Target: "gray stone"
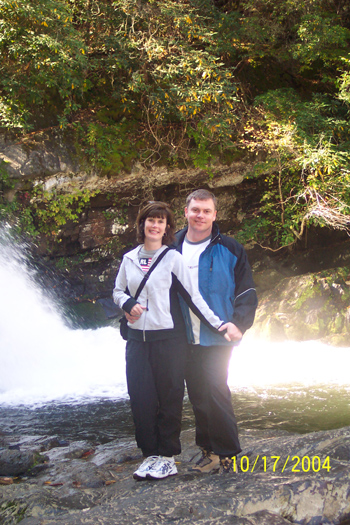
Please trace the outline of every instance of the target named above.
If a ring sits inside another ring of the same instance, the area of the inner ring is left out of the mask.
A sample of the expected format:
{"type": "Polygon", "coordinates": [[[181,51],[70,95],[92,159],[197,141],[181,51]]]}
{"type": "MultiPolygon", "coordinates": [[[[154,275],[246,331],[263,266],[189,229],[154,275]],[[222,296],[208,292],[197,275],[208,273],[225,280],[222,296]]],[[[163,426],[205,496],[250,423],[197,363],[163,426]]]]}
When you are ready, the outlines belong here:
{"type": "Polygon", "coordinates": [[[0,522],[6,524],[16,523],[15,519],[20,515],[24,525],[96,525],[156,523],[196,523],[202,525],[286,525],[292,523],[303,525],[336,525],[345,524],[350,515],[349,459],[350,455],[350,428],[300,435],[276,431],[241,432],[242,452],[237,458],[239,469],[238,475],[198,475],[190,471],[190,458],[196,455],[193,430],[182,432],[183,453],[177,457],[179,475],[164,480],[137,482],[133,480],[132,473],[142,459],[133,442],[114,442],[97,446],[90,454],[79,459],[67,452],[85,448],[78,444],[47,451],[50,458],[48,469],[36,476],[2,488],[0,492],[0,522]]]}
{"type": "MultiPolygon", "coordinates": [[[[342,276],[349,272],[349,267],[340,267],[318,272],[310,272],[302,275],[283,278],[270,289],[266,290],[259,294],[259,306],[253,328],[249,332],[250,337],[256,336],[270,341],[293,340],[299,341],[314,340],[339,346],[348,346],[350,338],[350,325],[349,321],[350,301],[350,287],[344,280],[342,276]]],[[[263,271],[259,277],[258,282],[265,280],[263,271]]]]}
{"type": "Polygon", "coordinates": [[[36,459],[36,454],[31,451],[25,451],[5,449],[6,450],[0,450],[0,476],[15,476],[26,473],[28,470],[34,466],[36,459]]]}

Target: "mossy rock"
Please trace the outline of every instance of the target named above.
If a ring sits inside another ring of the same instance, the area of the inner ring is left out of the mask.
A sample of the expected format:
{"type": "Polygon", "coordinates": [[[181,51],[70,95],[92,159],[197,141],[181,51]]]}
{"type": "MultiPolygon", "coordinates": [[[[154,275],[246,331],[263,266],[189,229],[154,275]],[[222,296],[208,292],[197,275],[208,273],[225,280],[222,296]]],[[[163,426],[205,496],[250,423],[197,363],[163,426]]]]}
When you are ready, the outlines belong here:
{"type": "Polygon", "coordinates": [[[252,331],[255,336],[272,341],[279,341],[284,339],[297,341],[318,340],[338,346],[349,346],[350,326],[350,287],[344,279],[344,275],[349,274],[348,269],[341,268],[315,273],[309,273],[304,275],[282,279],[272,290],[263,292],[259,298],[259,305],[254,325],[252,331]]]}

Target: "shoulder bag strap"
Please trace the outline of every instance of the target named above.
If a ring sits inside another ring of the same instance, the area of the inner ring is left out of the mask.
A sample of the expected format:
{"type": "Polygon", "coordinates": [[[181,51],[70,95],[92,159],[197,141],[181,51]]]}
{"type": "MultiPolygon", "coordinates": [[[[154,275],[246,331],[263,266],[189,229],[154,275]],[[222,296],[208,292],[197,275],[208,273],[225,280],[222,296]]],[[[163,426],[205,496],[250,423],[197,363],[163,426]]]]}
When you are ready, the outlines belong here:
{"type": "Polygon", "coordinates": [[[161,260],[170,249],[168,246],[160,255],[159,255],[157,259],[154,263],[150,268],[143,278],[135,294],[134,298],[136,301],[146,283],[151,273],[155,268],[161,260]]]}

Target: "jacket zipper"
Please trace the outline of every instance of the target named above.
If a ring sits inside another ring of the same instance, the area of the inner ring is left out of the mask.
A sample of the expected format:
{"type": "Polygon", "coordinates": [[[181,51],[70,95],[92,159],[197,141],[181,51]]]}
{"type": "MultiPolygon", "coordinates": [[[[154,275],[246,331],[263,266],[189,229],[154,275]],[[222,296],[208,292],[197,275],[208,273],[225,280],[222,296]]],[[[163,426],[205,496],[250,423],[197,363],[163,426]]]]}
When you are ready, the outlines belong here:
{"type": "Polygon", "coordinates": [[[145,331],[147,330],[145,330],[147,314],[148,310],[148,298],[147,296],[146,306],[146,310],[144,312],[144,319],[143,336],[143,342],[146,342],[146,336],[145,331]]]}
{"type": "MultiPolygon", "coordinates": [[[[146,317],[148,309],[148,298],[147,296],[146,309],[143,315],[144,315],[144,323],[142,332],[143,334],[143,342],[146,342],[145,325],[146,327],[146,317]]],[[[132,261],[144,277],[145,273],[144,272],[136,262],[137,261],[133,260],[132,261]]],[[[144,290],[146,290],[147,282],[146,283],[144,287],[144,290]]]]}

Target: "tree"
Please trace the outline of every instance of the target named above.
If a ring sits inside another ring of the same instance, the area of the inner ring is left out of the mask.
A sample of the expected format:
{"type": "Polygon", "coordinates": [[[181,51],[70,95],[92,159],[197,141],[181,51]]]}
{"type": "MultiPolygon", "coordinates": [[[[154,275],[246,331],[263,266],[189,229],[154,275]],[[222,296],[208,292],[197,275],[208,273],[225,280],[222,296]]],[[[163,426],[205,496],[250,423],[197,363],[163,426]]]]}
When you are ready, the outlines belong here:
{"type": "Polygon", "coordinates": [[[350,130],[346,106],[326,96],[315,95],[311,101],[304,101],[291,90],[284,89],[271,91],[257,98],[256,107],[246,125],[252,137],[245,145],[253,152],[264,150],[267,154],[266,160],[257,163],[251,176],[261,180],[262,192],[261,205],[258,216],[251,224],[247,223],[247,232],[250,236],[253,224],[255,238],[261,242],[271,240],[274,248],[294,243],[302,238],[307,226],[312,224],[350,232],[350,157],[349,144],[350,130]]]}
{"type": "Polygon", "coordinates": [[[72,24],[72,14],[66,2],[49,0],[34,0],[30,2],[23,0],[0,0],[0,116],[2,127],[28,129],[35,126],[35,120],[43,116],[44,112],[49,113],[63,123],[79,106],[87,87],[86,78],[87,56],[84,42],[72,24]]]}

